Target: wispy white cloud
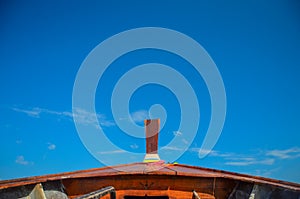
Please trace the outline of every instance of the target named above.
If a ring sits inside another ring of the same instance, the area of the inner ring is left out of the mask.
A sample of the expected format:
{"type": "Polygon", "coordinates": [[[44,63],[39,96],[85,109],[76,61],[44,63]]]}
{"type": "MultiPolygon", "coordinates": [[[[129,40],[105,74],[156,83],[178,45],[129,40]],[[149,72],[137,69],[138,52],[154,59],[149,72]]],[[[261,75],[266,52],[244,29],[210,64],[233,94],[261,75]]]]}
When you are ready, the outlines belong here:
{"type": "MultiPolygon", "coordinates": [[[[208,153],[208,156],[213,157],[222,158],[225,163],[224,162],[225,165],[236,166],[240,166],[259,165],[273,165],[275,162],[275,158],[271,158],[264,156],[266,155],[261,155],[257,156],[257,154],[241,154],[225,152],[222,152],[214,150],[207,150],[203,149],[200,152],[205,153],[205,154],[208,153]]],[[[189,151],[199,153],[199,149],[200,151],[200,148],[190,148],[189,151]]]]}
{"type": "Polygon", "coordinates": [[[96,127],[98,127],[98,120],[100,124],[100,125],[106,127],[115,126],[115,123],[109,120],[107,120],[104,114],[94,114],[85,110],[77,108],[76,108],[73,113],[68,112],[64,112],[64,114],[65,116],[74,117],[74,119],[78,122],[82,124],[89,125],[93,125],[96,127]]]}
{"type": "Polygon", "coordinates": [[[18,164],[23,165],[30,165],[34,163],[26,160],[25,160],[24,156],[20,155],[22,156],[17,156],[16,160],[14,161],[18,164]]]}
{"type": "Polygon", "coordinates": [[[176,137],[177,136],[182,136],[183,133],[179,131],[173,131],[173,135],[176,137]]]}
{"type": "MultiPolygon", "coordinates": [[[[223,164],[234,166],[239,166],[260,165],[273,165],[276,161],[286,159],[291,159],[300,158],[300,148],[298,147],[293,147],[288,149],[280,150],[276,149],[272,150],[262,150],[261,149],[259,153],[251,154],[244,154],[234,153],[222,152],[214,150],[202,150],[203,153],[208,153],[208,156],[213,157],[217,157],[221,158],[226,162],[223,164]]],[[[199,153],[200,149],[201,148],[190,148],[189,151],[199,153]]]]}
{"type": "Polygon", "coordinates": [[[275,158],[284,159],[290,159],[299,158],[300,156],[300,148],[296,147],[292,147],[294,148],[291,148],[283,150],[270,150],[266,152],[267,157],[268,156],[271,156],[275,158]]]}
{"type": "Polygon", "coordinates": [[[48,150],[55,150],[56,149],[56,145],[52,143],[48,143],[48,150]]]}
{"type": "Polygon", "coordinates": [[[102,151],[97,153],[102,155],[106,154],[113,154],[124,153],[127,151],[123,150],[115,150],[111,151],[102,151]]]}
{"type": "Polygon", "coordinates": [[[271,158],[264,159],[260,160],[258,160],[254,158],[236,158],[236,160],[235,161],[231,161],[225,162],[225,165],[237,166],[241,166],[258,165],[270,165],[274,164],[275,160],[271,158]]]}
{"type": "Polygon", "coordinates": [[[141,110],[131,113],[131,118],[133,121],[139,123],[137,122],[142,122],[146,119],[149,118],[148,111],[144,110],[141,110]]]}
{"type": "Polygon", "coordinates": [[[147,110],[140,110],[130,113],[130,116],[127,117],[127,116],[120,117],[119,120],[124,121],[139,123],[145,122],[144,121],[144,120],[149,118],[149,115],[147,110]]]}
{"type": "Polygon", "coordinates": [[[218,157],[229,158],[235,156],[235,154],[233,153],[223,152],[223,153],[219,151],[212,150],[209,155],[214,157],[218,157]]]}
{"type": "Polygon", "coordinates": [[[18,140],[20,139],[16,140],[16,144],[22,144],[22,140],[18,140]]]}
{"type": "Polygon", "coordinates": [[[276,167],[273,169],[269,169],[271,168],[265,169],[258,169],[252,172],[253,175],[260,176],[271,177],[272,174],[279,171],[280,169],[280,167],[276,167]]]}
{"type": "Polygon", "coordinates": [[[221,152],[213,150],[201,149],[202,148],[193,147],[195,148],[190,148],[189,151],[192,152],[207,154],[210,156],[215,157],[220,157],[224,158],[229,157],[233,157],[237,155],[233,153],[223,152],[221,152]]]}
{"type": "Polygon", "coordinates": [[[26,114],[29,116],[39,118],[42,111],[40,108],[34,108],[29,110],[16,108],[13,108],[11,109],[17,112],[25,113],[26,114]]]}
{"type": "Polygon", "coordinates": [[[140,147],[136,144],[132,144],[131,146],[130,144],[130,148],[135,149],[139,148],[140,147]]]}
{"type": "Polygon", "coordinates": [[[183,151],[183,149],[179,147],[167,146],[165,146],[161,149],[163,150],[176,151],[183,151]]]}
{"type": "Polygon", "coordinates": [[[36,107],[35,108],[29,109],[11,108],[15,111],[24,113],[31,117],[40,118],[41,114],[49,114],[58,116],[62,118],[66,118],[71,120],[75,119],[78,123],[86,125],[92,125],[96,127],[94,128],[98,128],[98,121],[101,126],[108,127],[113,126],[116,124],[115,123],[107,119],[104,114],[95,114],[87,111],[83,109],[77,108],[72,112],[66,111],[60,111],[62,112],[36,107]]]}
{"type": "Polygon", "coordinates": [[[189,144],[188,140],[187,140],[184,138],[183,137],[182,142],[187,145],[188,144],[189,144]]]}

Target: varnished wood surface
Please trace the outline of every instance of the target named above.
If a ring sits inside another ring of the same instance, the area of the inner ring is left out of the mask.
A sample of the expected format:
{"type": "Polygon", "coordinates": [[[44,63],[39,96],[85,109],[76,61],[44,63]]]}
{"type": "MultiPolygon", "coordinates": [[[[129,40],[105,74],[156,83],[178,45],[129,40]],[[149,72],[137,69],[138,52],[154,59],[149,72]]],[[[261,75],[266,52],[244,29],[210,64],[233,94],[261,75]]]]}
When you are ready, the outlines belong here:
{"type": "Polygon", "coordinates": [[[178,164],[148,163],[134,163],[132,164],[120,165],[112,167],[107,167],[57,174],[25,178],[10,180],[0,181],[0,190],[23,186],[27,186],[39,183],[57,182],[63,185],[68,196],[71,198],[88,193],[107,186],[114,186],[117,194],[117,198],[122,198],[127,195],[141,196],[162,194],[163,195],[168,194],[169,198],[191,198],[192,191],[195,190],[203,198],[228,198],[235,189],[243,183],[251,187],[255,184],[270,187],[279,191],[289,190],[293,192],[300,192],[300,184],[259,177],[205,168],[178,164]]]}

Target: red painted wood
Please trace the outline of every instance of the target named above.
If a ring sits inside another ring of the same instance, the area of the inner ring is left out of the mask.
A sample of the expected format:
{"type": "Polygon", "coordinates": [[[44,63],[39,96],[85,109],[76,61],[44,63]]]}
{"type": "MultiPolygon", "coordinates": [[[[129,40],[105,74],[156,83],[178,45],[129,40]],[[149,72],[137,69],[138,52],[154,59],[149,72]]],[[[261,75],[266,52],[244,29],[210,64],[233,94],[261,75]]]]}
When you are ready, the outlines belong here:
{"type": "Polygon", "coordinates": [[[159,119],[147,119],[149,120],[145,120],[146,140],[146,153],[149,154],[157,154],[158,146],[158,135],[159,131],[160,121],[159,119]]]}

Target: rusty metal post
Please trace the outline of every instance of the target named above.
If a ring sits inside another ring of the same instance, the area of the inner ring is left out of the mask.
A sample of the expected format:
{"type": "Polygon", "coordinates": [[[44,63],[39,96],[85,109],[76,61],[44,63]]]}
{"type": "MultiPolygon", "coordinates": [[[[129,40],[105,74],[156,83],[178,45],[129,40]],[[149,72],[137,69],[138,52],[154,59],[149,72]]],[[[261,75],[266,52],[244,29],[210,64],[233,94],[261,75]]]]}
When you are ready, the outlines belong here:
{"type": "Polygon", "coordinates": [[[156,162],[160,160],[159,156],[158,155],[158,137],[160,125],[160,120],[158,119],[146,119],[148,120],[144,120],[146,137],[146,155],[144,159],[144,162],[156,162]]]}

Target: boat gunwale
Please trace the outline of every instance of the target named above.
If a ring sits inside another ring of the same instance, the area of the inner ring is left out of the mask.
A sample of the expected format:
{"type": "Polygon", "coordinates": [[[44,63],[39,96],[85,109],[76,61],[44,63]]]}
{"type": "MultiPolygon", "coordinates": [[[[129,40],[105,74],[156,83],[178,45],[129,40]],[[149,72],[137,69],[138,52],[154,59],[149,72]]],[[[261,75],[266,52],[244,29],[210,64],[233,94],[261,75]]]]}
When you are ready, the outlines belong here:
{"type": "Polygon", "coordinates": [[[247,174],[243,174],[221,170],[200,167],[181,164],[162,164],[159,170],[154,170],[155,166],[151,166],[151,163],[132,163],[130,164],[126,164],[114,166],[110,166],[99,168],[94,168],[90,169],[67,172],[37,176],[21,178],[5,180],[0,181],[0,190],[8,188],[52,181],[70,179],[76,179],[87,178],[102,177],[130,175],[156,175],[191,177],[214,178],[218,179],[218,178],[235,180],[239,181],[255,183],[260,184],[266,184],[274,186],[279,187],[290,189],[296,191],[300,191],[300,184],[296,183],[273,179],[264,177],[256,176],[252,176],[247,174]],[[121,171],[117,168],[131,167],[133,166],[141,166],[146,168],[141,170],[121,171]],[[184,169],[188,170],[189,169],[199,171],[198,173],[190,172],[185,172],[184,169]],[[176,167],[183,169],[182,171],[176,170],[176,167]]]}

